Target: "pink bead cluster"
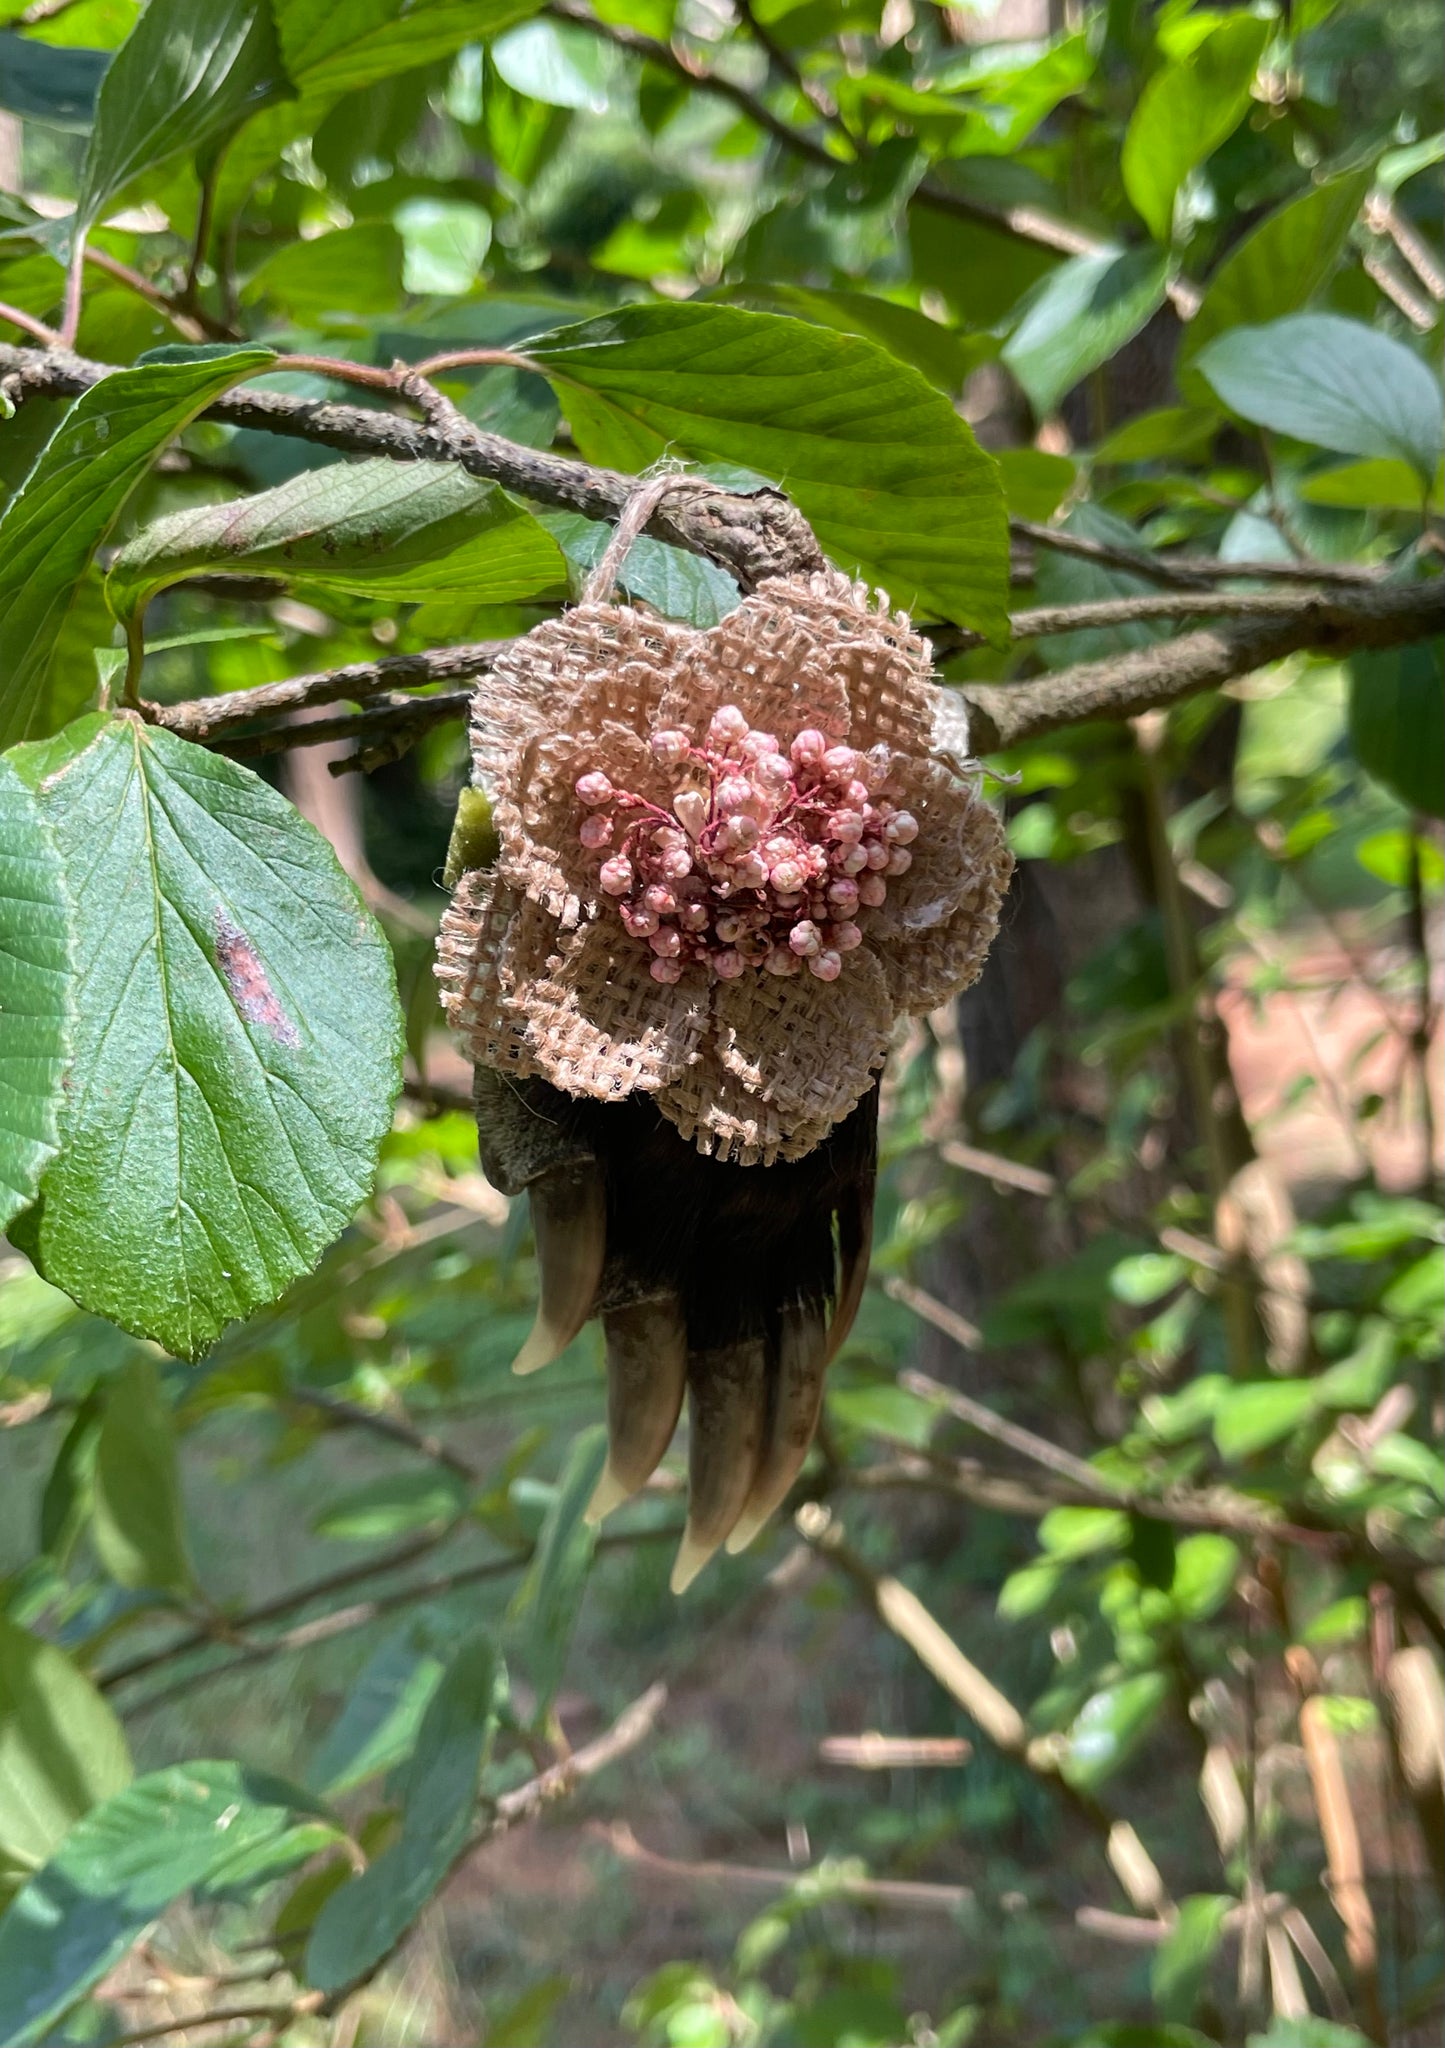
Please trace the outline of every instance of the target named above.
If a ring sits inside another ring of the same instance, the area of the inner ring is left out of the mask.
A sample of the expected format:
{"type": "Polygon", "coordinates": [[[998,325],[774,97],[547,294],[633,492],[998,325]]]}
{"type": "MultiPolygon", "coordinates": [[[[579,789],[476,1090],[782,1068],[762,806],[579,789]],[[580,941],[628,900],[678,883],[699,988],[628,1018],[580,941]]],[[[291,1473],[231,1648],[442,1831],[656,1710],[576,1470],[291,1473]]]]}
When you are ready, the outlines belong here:
{"type": "Polygon", "coordinates": [[[740,708],[725,704],[713,715],[701,746],[684,730],[655,730],[649,743],[655,762],[678,778],[670,812],[615,785],[601,770],[581,775],[574,787],[585,812],[578,833],[582,846],[600,858],[599,888],[616,900],[624,929],[650,947],[652,978],[671,984],[693,963],[724,979],[737,978],[750,966],[783,976],[807,970],[824,982],[838,978],[845,955],[863,941],[858,916],[885,902],[888,879],[906,872],[918,820],[877,793],[889,772],[886,748],[865,755],[810,728],[798,732],[784,752],[775,734],[751,728],[740,708]]]}

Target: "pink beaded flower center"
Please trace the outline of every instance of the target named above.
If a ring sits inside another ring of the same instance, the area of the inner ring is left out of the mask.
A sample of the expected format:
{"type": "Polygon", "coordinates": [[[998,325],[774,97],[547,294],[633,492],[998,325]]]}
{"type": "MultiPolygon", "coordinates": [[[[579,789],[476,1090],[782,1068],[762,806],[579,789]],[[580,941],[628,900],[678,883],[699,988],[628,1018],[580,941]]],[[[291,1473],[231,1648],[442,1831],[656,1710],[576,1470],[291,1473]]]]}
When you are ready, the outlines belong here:
{"type": "Polygon", "coordinates": [[[783,976],[807,970],[824,982],[838,978],[845,954],[862,943],[858,917],[886,901],[887,878],[907,871],[918,821],[880,794],[889,766],[886,748],[864,755],[810,728],[800,730],[783,751],[775,734],[751,728],[738,706],[724,705],[713,715],[701,745],[682,730],[657,730],[649,738],[654,760],[677,778],[670,811],[615,785],[600,769],[581,775],[574,787],[585,812],[577,832],[582,845],[598,857],[600,890],[615,900],[625,930],[651,948],[653,979],[675,983],[687,965],[701,964],[722,979],[738,978],[750,966],[783,976]]]}

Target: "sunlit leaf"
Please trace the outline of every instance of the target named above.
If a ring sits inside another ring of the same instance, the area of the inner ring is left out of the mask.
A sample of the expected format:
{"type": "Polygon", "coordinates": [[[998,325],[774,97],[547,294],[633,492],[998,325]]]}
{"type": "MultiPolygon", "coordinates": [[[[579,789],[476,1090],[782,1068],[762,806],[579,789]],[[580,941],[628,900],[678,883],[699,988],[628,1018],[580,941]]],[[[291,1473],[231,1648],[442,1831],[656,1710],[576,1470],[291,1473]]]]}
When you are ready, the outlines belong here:
{"type": "Polygon", "coordinates": [[[193,1577],[185,1541],[171,1413],[164,1399],[154,1361],[141,1356],[108,1384],[93,1473],[93,1532],[98,1558],[104,1570],[120,1585],[132,1590],[152,1589],[183,1595],[190,1589],[193,1577]]]}
{"type": "Polygon", "coordinates": [[[527,352],[551,375],[581,451],[591,460],[636,471],[669,452],[742,465],[783,483],[840,565],[878,579],[900,606],[926,606],[993,636],[1003,632],[1007,551],[1004,503],[994,466],[949,403],[918,374],[866,340],[781,316],[710,304],[634,306],[530,343],[527,352]]]}
{"type": "Polygon", "coordinates": [[[73,1005],[68,916],[60,861],[41,808],[8,761],[0,760],[0,1229],[34,1198],[42,1171],[55,1152],[58,1139],[59,1088],[70,1043],[73,1005]]]}
{"type": "Polygon", "coordinates": [[[129,717],[93,716],[14,758],[40,793],[75,903],[76,1014],[73,1081],[63,1117],[63,1146],[26,1221],[26,1244],[47,1276],[87,1306],[187,1357],[201,1352],[229,1321],[276,1297],[290,1279],[307,1270],[365,1197],[397,1085],[402,1030],[388,946],[325,841],[281,796],[248,770],[129,717]],[[100,864],[115,886],[100,889],[89,880],[100,864]]]}
{"type": "Polygon", "coordinates": [[[0,643],[6,656],[0,674],[0,748],[53,731],[57,722],[46,692],[52,661],[72,598],[100,541],[157,453],[181,427],[229,385],[263,369],[272,359],[271,350],[251,348],[190,351],[179,360],[146,362],[106,377],[75,402],[0,519],[0,643]]]}
{"type": "Polygon", "coordinates": [[[1341,453],[1400,459],[1411,464],[1428,487],[1445,447],[1445,412],[1438,383],[1424,363],[1403,343],[1360,322],[1329,314],[1298,314],[1260,326],[1235,328],[1214,340],[1196,358],[1198,368],[1222,400],[1241,417],[1273,431],[1341,453]]]}
{"type": "Polygon", "coordinates": [[[306,1953],[307,1982],[330,1994],[352,1985],[389,1953],[443,1880],[469,1835],[478,1787],[495,1726],[498,1664],[490,1638],[480,1631],[465,1641],[448,1666],[426,1710],[406,1776],[401,1837],[360,1874],[333,1892],[320,1910],[306,1953]]]}
{"type": "Polygon", "coordinates": [[[35,1867],[44,1862],[83,1813],[127,1784],[131,1774],[129,1751],[121,1724],[96,1687],[59,1648],[0,1616],[0,1855],[35,1867]]]}
{"type": "Polygon", "coordinates": [[[1158,241],[1170,239],[1176,195],[1185,177],[1229,136],[1245,115],[1256,70],[1273,31],[1271,23],[1248,14],[1226,16],[1190,51],[1156,73],[1145,88],[1126,131],[1120,162],[1127,195],[1158,241]]]}
{"type": "Polygon", "coordinates": [[[242,1851],[278,1837],[288,1827],[293,1791],[229,1761],[175,1765],[138,1780],[91,1810],[73,1828],[49,1862],[27,1883],[0,1917],[0,2040],[6,2048],[31,2048],[123,1957],[134,1942],[167,1907],[242,1851]]]}
{"type": "Polygon", "coordinates": [[[316,592],[348,591],[411,602],[459,597],[482,603],[534,596],[564,580],[563,560],[555,542],[529,513],[493,484],[473,479],[454,463],[395,463],[380,458],[307,470],[265,493],[172,514],[141,530],[119,554],[107,579],[107,596],[118,617],[133,620],[160,589],[191,576],[221,569],[278,575],[316,592]]]}

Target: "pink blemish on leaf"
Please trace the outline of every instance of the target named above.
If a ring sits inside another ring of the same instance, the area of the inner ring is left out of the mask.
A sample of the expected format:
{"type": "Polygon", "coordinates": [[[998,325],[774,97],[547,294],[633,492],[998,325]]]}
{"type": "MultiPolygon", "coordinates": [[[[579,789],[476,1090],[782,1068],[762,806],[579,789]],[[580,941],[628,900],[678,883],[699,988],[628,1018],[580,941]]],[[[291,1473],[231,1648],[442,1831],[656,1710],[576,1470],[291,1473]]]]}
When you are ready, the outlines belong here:
{"type": "Polygon", "coordinates": [[[217,961],[239,1014],[247,1021],[264,1029],[280,1044],[291,1049],[299,1048],[301,1041],[297,1027],[280,1006],[263,965],[253,945],[218,906],[215,915],[217,961]]]}

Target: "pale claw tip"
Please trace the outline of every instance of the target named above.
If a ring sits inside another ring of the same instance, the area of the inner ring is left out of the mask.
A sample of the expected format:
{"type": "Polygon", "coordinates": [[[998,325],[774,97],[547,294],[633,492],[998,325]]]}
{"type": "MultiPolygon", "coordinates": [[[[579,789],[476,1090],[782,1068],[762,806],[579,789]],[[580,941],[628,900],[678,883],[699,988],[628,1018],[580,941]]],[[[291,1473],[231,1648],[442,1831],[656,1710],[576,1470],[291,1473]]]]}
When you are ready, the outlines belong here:
{"type": "Polygon", "coordinates": [[[744,1513],[727,1538],[724,1547],[728,1555],[738,1555],[749,1547],[769,1521],[773,1510],[770,1506],[761,1512],[744,1513]]]}
{"type": "Polygon", "coordinates": [[[543,1368],[554,1361],[565,1347],[565,1343],[558,1343],[557,1334],[539,1318],[513,1361],[511,1370],[515,1376],[527,1376],[543,1368]]]}
{"type": "Polygon", "coordinates": [[[582,1519],[589,1526],[597,1526],[617,1507],[631,1497],[631,1490],[617,1478],[610,1465],[605,1467],[582,1519]]]}
{"type": "Polygon", "coordinates": [[[717,1549],[717,1544],[698,1541],[689,1528],[683,1537],[670,1579],[670,1589],[674,1595],[680,1595],[687,1590],[717,1549]]]}

